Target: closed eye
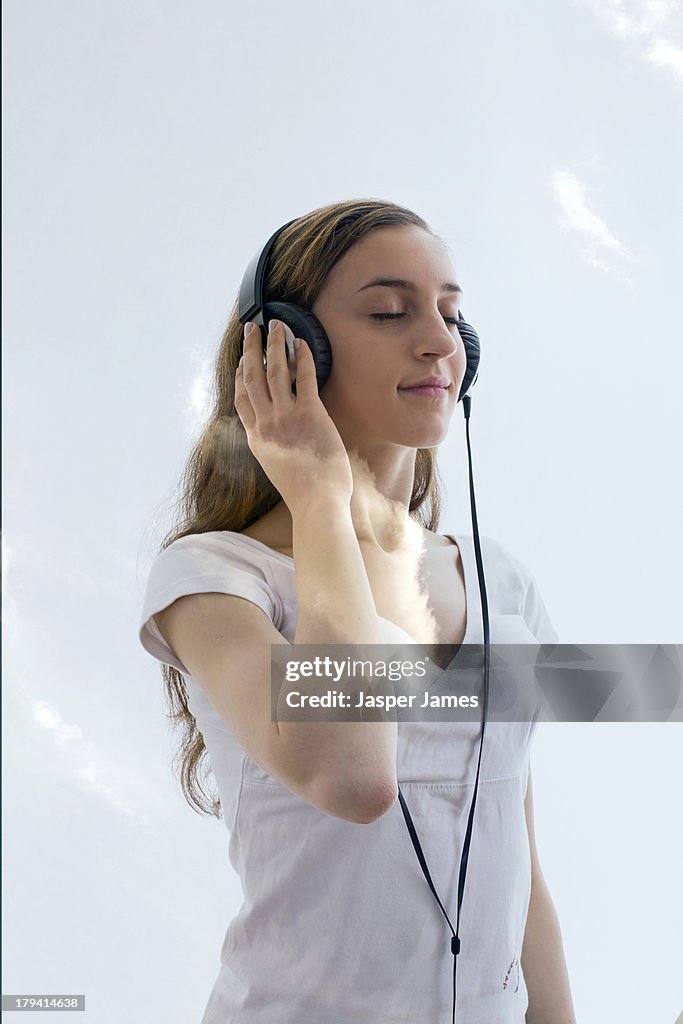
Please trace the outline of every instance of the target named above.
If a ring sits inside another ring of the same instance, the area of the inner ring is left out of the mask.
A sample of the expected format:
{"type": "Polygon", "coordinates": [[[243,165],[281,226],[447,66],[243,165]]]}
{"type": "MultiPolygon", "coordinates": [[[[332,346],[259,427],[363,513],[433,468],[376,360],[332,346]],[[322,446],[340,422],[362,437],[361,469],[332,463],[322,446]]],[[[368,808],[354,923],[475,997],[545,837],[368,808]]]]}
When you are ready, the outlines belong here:
{"type": "MultiPolygon", "coordinates": [[[[374,314],[370,314],[371,317],[381,321],[398,319],[404,317],[406,313],[376,313],[374,314]]],[[[446,317],[445,315],[444,320],[449,323],[457,325],[458,321],[458,317],[446,317]]]]}

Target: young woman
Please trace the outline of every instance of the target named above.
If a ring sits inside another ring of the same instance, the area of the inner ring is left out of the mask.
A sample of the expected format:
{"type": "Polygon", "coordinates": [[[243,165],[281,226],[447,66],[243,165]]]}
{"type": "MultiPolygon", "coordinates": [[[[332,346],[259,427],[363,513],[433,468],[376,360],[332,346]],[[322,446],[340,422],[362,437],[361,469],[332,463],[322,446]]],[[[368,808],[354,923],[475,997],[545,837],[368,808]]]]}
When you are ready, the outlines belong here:
{"type": "MultiPolygon", "coordinates": [[[[293,372],[282,322],[271,322],[264,353],[260,327],[242,330],[236,305],[217,356],[213,413],[190,458],[184,478],[183,516],[151,567],[142,615],[140,641],[162,665],[173,716],[184,725],[182,780],[187,799],[201,810],[222,811],[230,835],[229,856],[244,889],[244,904],[227,929],[217,978],[201,1024],[446,1024],[451,1018],[453,960],[446,923],[427,886],[396,798],[400,784],[438,892],[452,910],[476,764],[478,724],[380,721],[271,721],[271,644],[440,644],[450,664],[462,645],[484,642],[472,536],[439,536],[440,501],[435,451],[448,432],[466,369],[466,351],[457,327],[461,294],[446,247],[419,216],[394,204],[372,200],[335,203],[292,221],[278,236],[267,265],[265,301],[294,303],[313,313],[327,333],[333,356],[331,373],[319,391],[313,355],[304,342],[297,347],[293,372]],[[207,752],[221,799],[207,806],[197,768],[207,752]]],[[[484,746],[462,921],[463,946],[458,958],[457,1019],[461,1024],[572,1024],[574,1018],[558,920],[539,865],[534,838],[528,723],[498,724],[495,740],[484,746]]],[[[557,640],[532,574],[493,538],[482,541],[492,643],[550,643],[557,640]]]]}

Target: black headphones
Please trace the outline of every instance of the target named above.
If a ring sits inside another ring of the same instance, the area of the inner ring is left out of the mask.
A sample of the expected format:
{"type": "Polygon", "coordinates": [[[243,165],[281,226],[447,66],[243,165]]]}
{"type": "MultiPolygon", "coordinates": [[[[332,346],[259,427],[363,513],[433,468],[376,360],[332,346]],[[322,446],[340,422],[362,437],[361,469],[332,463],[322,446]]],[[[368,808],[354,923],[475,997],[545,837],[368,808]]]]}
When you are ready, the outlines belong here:
{"type": "MultiPolygon", "coordinates": [[[[400,788],[398,796],[408,831],[420,865],[428,885],[449,926],[451,933],[450,949],[453,956],[453,987],[452,1024],[456,1021],[456,989],[457,957],[460,951],[459,924],[478,788],[483,742],[488,710],[490,638],[488,607],[476,511],[469,430],[471,399],[468,393],[477,379],[480,359],[480,343],[476,331],[465,321],[460,310],[457,328],[466,350],[467,364],[458,399],[462,400],[466,424],[466,437],[468,454],[470,501],[484,635],[484,695],[481,737],[475,782],[459,869],[456,924],[454,929],[433,884],[412,818],[400,788]]],[[[264,304],[264,289],[269,255],[278,236],[295,221],[291,220],[280,227],[254,256],[247,267],[239,289],[238,316],[240,323],[254,322],[260,328],[264,353],[267,345],[267,325],[270,319],[278,319],[290,328],[294,336],[306,341],[313,355],[319,392],[329,376],[332,368],[332,352],[329,340],[321,323],[311,311],[292,303],[278,301],[264,304]]],[[[352,214],[344,223],[350,223],[354,219],[352,214]]],[[[295,381],[291,388],[296,395],[295,381]]]]}

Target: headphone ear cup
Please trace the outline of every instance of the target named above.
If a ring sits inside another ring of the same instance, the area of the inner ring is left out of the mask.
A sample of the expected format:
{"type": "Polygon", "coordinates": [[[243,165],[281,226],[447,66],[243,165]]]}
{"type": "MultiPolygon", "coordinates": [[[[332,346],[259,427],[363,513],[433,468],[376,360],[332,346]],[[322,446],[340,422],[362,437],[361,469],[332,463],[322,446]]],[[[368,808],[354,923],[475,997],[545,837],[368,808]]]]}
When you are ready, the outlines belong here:
{"type": "Polygon", "coordinates": [[[477,380],[478,374],[481,350],[480,342],[477,332],[464,318],[460,311],[457,325],[457,329],[465,347],[467,362],[465,375],[462,382],[458,398],[459,402],[466,395],[477,380]]]}
{"type": "MultiPolygon", "coordinates": [[[[292,303],[276,302],[270,302],[264,305],[263,313],[264,321],[267,326],[270,319],[278,319],[286,323],[296,337],[300,338],[307,343],[313,355],[316,371],[317,386],[319,391],[328,379],[332,366],[332,352],[329,340],[321,323],[312,312],[292,303]]],[[[296,382],[292,386],[292,391],[296,395],[296,382]]]]}

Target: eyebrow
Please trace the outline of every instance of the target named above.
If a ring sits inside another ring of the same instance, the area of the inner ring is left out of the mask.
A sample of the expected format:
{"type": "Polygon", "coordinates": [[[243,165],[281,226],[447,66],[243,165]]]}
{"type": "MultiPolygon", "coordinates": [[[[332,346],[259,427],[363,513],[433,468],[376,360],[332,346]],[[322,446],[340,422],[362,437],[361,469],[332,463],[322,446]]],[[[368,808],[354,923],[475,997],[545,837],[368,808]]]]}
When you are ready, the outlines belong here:
{"type": "MultiPolygon", "coordinates": [[[[404,279],[394,278],[383,278],[379,277],[372,280],[357,290],[355,294],[368,288],[380,286],[392,288],[401,288],[413,292],[417,291],[417,287],[415,283],[404,279]]],[[[444,282],[442,285],[442,292],[458,293],[462,294],[462,289],[459,285],[452,282],[444,282]]]]}

